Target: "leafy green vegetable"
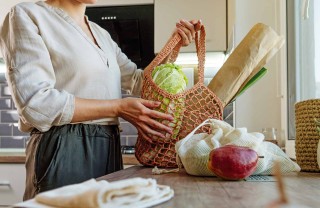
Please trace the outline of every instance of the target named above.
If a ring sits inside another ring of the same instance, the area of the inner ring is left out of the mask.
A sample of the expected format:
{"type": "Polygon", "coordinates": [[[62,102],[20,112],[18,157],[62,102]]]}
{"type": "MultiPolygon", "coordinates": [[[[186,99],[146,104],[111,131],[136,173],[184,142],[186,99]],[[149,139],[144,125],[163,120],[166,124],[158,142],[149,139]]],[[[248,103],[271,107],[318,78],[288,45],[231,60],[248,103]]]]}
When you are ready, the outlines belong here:
{"type": "Polygon", "coordinates": [[[188,80],[182,70],[182,67],[173,63],[168,63],[157,66],[153,71],[152,74],[153,81],[162,89],[170,93],[175,94],[179,93],[185,90],[188,82],[188,80]]]}
{"type": "Polygon", "coordinates": [[[260,69],[248,82],[243,88],[239,90],[232,100],[229,102],[231,103],[233,102],[242,94],[250,87],[260,79],[266,74],[268,70],[264,67],[260,69]]]}

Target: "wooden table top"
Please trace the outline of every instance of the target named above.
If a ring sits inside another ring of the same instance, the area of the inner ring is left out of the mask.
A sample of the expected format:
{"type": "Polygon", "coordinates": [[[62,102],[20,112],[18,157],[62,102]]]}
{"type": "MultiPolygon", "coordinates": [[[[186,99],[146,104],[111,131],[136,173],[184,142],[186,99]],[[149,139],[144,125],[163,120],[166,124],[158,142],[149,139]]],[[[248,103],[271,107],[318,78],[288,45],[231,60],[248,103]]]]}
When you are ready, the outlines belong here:
{"type": "MultiPolygon", "coordinates": [[[[11,163],[9,164],[16,163],[25,163],[26,157],[25,153],[23,152],[0,152],[0,164],[3,163],[11,163]]],[[[138,165],[139,163],[134,154],[122,154],[124,166],[125,165],[138,165]]]]}
{"type": "MultiPolygon", "coordinates": [[[[156,206],[158,208],[162,208],[173,207],[177,208],[184,207],[200,208],[204,207],[231,208],[257,208],[261,207],[265,208],[269,203],[278,199],[279,195],[276,181],[259,182],[239,181],[227,181],[214,177],[207,177],[191,176],[187,174],[182,170],[178,173],[172,173],[160,175],[152,175],[152,168],[148,168],[140,166],[134,166],[127,169],[123,170],[98,178],[98,180],[103,180],[112,181],[135,177],[152,178],[156,179],[158,184],[168,185],[174,190],[175,194],[172,200],[156,206]]],[[[285,190],[290,203],[305,205],[311,207],[320,207],[320,173],[309,173],[302,172],[286,174],[282,177],[285,185],[285,190]]]]}

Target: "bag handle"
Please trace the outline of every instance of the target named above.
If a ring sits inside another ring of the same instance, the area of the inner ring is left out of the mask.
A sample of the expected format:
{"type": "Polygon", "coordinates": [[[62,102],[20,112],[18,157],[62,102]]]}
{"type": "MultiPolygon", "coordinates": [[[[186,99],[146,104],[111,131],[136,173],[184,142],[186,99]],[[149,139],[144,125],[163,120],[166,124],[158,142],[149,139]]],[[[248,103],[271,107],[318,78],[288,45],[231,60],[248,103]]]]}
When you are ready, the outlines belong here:
{"type": "Polygon", "coordinates": [[[213,119],[207,119],[204,121],[199,125],[191,132],[184,138],[181,141],[180,147],[184,145],[186,142],[190,140],[190,139],[198,129],[206,125],[210,125],[213,126],[213,119]]]}
{"type": "MultiPolygon", "coordinates": [[[[170,57],[168,62],[173,63],[176,59],[179,53],[180,49],[182,45],[182,41],[181,36],[177,33],[175,33],[168,41],[162,49],[149,65],[145,68],[145,74],[148,79],[152,80],[152,72],[156,66],[157,66],[171,53],[170,57]]],[[[198,70],[199,82],[203,83],[204,81],[204,76],[205,54],[206,50],[205,45],[205,38],[206,36],[205,27],[202,25],[199,32],[196,32],[195,37],[195,42],[198,60],[198,70]]]]}

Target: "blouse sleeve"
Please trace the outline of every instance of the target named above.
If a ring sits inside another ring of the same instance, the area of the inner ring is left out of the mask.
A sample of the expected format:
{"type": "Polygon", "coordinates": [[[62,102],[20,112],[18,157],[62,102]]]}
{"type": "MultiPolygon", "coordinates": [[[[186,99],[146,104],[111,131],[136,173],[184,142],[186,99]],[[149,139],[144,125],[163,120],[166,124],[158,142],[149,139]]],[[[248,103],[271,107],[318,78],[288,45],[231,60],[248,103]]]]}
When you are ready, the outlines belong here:
{"type": "Polygon", "coordinates": [[[116,54],[116,58],[120,69],[121,75],[121,86],[122,90],[132,95],[139,96],[141,95],[141,92],[143,80],[143,70],[137,68],[136,64],[131,61],[121,50],[117,44],[112,40],[109,34],[107,34],[112,41],[113,47],[113,49],[116,54]]]}
{"type": "MultiPolygon", "coordinates": [[[[16,6],[7,16],[3,24],[1,31],[1,46],[7,67],[6,76],[11,93],[19,114],[20,118],[24,124],[30,127],[34,127],[41,131],[45,131],[49,130],[51,126],[57,126],[69,123],[73,116],[75,101],[74,96],[63,90],[60,91],[54,88],[56,80],[49,53],[42,39],[37,26],[31,17],[20,7],[16,6]]],[[[19,129],[22,131],[28,131],[25,129],[19,129]]]]}
{"type": "Polygon", "coordinates": [[[129,94],[135,95],[136,96],[140,96],[141,94],[142,85],[143,81],[143,70],[137,68],[136,64],[134,63],[129,59],[127,57],[124,53],[123,54],[118,46],[117,49],[117,60],[120,68],[121,74],[121,82],[122,90],[129,92],[129,94]]]}

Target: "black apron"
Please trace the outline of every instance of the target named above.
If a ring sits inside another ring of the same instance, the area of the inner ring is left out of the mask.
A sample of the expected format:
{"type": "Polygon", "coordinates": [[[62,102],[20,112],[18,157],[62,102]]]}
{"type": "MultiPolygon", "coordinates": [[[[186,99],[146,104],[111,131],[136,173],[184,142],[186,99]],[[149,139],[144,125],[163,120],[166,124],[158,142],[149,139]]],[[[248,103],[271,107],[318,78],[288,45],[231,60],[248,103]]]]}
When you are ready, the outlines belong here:
{"type": "Polygon", "coordinates": [[[99,177],[123,169],[119,129],[117,125],[112,125],[74,124],[53,127],[48,131],[43,133],[37,130],[33,130],[26,150],[26,188],[24,196],[24,200],[31,199],[38,193],[71,184],[80,183],[89,179],[99,177]]]}

